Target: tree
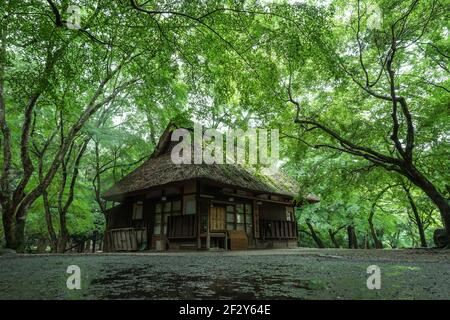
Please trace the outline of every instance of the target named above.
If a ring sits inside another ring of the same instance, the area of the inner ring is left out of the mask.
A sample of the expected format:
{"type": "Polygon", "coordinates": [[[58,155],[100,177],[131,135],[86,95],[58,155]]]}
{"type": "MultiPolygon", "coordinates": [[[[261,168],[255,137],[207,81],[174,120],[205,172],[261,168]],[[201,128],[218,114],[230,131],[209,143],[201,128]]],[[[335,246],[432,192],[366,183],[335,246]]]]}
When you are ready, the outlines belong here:
{"type": "MultiPolygon", "coordinates": [[[[85,153],[87,146],[89,142],[89,138],[85,138],[80,144],[81,145],[75,147],[73,142],[67,155],[61,164],[61,181],[57,195],[57,209],[59,217],[59,233],[57,237],[52,220],[51,205],[48,194],[47,188],[43,191],[42,195],[44,207],[47,226],[49,234],[52,251],[55,252],[64,253],[69,239],[69,232],[66,219],[67,213],[74,199],[74,194],[76,183],[79,173],[79,168],[82,158],[85,153]],[[74,158],[72,162],[72,168],[70,176],[69,189],[67,192],[67,198],[63,200],[66,189],[67,181],[69,175],[68,168],[70,158],[74,158]],[[73,152],[75,156],[71,156],[73,152]]],[[[39,162],[40,179],[42,179],[42,164],[43,160],[41,155],[39,162]]]]}
{"type": "MultiPolygon", "coordinates": [[[[53,180],[72,143],[93,114],[121,94],[128,87],[138,82],[139,78],[129,67],[131,63],[143,58],[148,54],[136,53],[134,48],[125,46],[131,41],[124,37],[125,41],[115,41],[119,31],[112,24],[118,21],[101,11],[106,2],[97,6],[85,7],[87,15],[86,23],[78,30],[68,29],[60,12],[66,12],[67,5],[59,10],[51,0],[46,4],[32,4],[38,14],[28,14],[29,4],[9,1],[2,4],[2,11],[6,13],[1,25],[0,70],[0,124],[2,135],[2,166],[0,196],[3,224],[7,247],[23,250],[24,231],[27,213],[31,205],[38,199],[53,180]],[[51,162],[43,174],[43,178],[37,183],[33,176],[35,172],[35,165],[30,152],[30,143],[32,123],[40,123],[40,112],[50,100],[56,105],[62,101],[63,106],[58,106],[70,115],[64,121],[68,124],[63,132],[64,140],[54,151],[51,162]],[[101,26],[107,40],[99,40],[90,30],[101,26]],[[13,141],[19,136],[19,162],[13,157],[17,155],[13,141]],[[21,130],[11,130],[11,122],[21,130]],[[12,115],[23,114],[12,120],[12,115]],[[76,50],[81,46],[85,46],[85,50],[76,50]],[[14,50],[17,45],[21,50],[14,50]],[[7,109],[9,118],[5,117],[7,109]]],[[[109,9],[116,10],[117,6],[110,6],[109,9]]]]}
{"type": "MultiPolygon", "coordinates": [[[[439,173],[431,174],[432,169],[437,163],[432,161],[427,162],[427,154],[438,152],[446,145],[444,137],[449,125],[442,123],[438,130],[430,127],[427,117],[445,117],[448,111],[448,90],[444,87],[448,77],[448,71],[444,66],[449,57],[444,54],[446,45],[440,42],[440,34],[445,29],[445,7],[437,1],[422,3],[415,1],[406,4],[399,1],[386,3],[382,1],[378,2],[383,14],[382,30],[372,30],[367,24],[369,20],[366,2],[358,1],[356,7],[356,18],[349,23],[354,39],[350,39],[335,29],[334,37],[331,42],[325,44],[326,53],[333,59],[332,63],[337,69],[326,71],[339,79],[337,84],[330,83],[325,93],[314,101],[315,107],[301,103],[294,95],[293,76],[289,75],[288,92],[289,100],[296,108],[295,122],[300,126],[302,138],[312,148],[327,148],[365,159],[373,165],[405,177],[426,194],[439,210],[446,232],[450,236],[450,205],[443,193],[443,180],[433,181],[430,176],[441,178],[446,175],[445,168],[435,168],[439,173]],[[417,74],[425,71],[432,75],[426,82],[417,74]],[[355,86],[365,95],[354,95],[355,86]],[[390,111],[390,121],[385,117],[388,107],[390,111]],[[368,138],[372,133],[378,135],[379,139],[368,138]],[[334,102],[330,102],[328,92],[332,93],[334,102]],[[328,108],[319,116],[319,112],[324,106],[328,108]],[[343,103],[354,104],[354,107],[344,106],[343,103]],[[428,113],[426,109],[432,109],[434,114],[428,113]],[[418,96],[421,91],[427,94],[418,96]],[[388,130],[390,142],[386,137],[388,130]],[[353,81],[353,87],[347,80],[353,81]]],[[[436,157],[446,156],[442,153],[436,157]]]]}

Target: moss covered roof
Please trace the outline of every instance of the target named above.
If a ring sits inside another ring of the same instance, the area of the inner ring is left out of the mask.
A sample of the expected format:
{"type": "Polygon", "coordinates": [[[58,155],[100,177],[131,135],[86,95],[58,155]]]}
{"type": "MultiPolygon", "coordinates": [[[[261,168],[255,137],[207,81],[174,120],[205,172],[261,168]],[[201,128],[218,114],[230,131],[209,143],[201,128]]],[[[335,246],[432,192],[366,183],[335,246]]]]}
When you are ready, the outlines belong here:
{"type": "Polygon", "coordinates": [[[249,167],[245,167],[240,165],[222,164],[174,164],[171,159],[170,152],[170,135],[173,129],[181,127],[179,124],[172,121],[167,128],[161,137],[157,147],[151,156],[144,163],[122,179],[102,195],[106,199],[116,199],[119,197],[124,197],[128,194],[137,192],[160,186],[192,179],[205,179],[213,181],[223,185],[254,191],[260,193],[267,193],[283,195],[293,197],[297,195],[299,191],[299,187],[290,177],[279,171],[274,175],[268,175],[249,167]]]}

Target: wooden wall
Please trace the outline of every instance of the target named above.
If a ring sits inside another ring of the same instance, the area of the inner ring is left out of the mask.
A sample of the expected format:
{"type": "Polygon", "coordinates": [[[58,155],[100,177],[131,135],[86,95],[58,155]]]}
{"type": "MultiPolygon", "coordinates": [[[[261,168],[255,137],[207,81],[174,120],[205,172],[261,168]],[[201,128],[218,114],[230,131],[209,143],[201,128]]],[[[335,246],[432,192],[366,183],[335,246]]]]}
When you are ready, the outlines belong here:
{"type": "MultiPolygon", "coordinates": [[[[170,244],[170,248],[177,248],[182,245],[194,244],[193,247],[206,247],[205,237],[207,229],[207,219],[210,206],[212,202],[222,205],[241,203],[251,203],[253,215],[253,232],[249,236],[249,247],[260,247],[264,242],[271,242],[271,239],[262,239],[263,233],[268,236],[267,230],[260,230],[261,224],[263,220],[286,221],[286,208],[289,204],[271,202],[267,202],[263,199],[259,200],[253,195],[249,194],[241,195],[234,189],[235,194],[225,194],[221,193],[221,188],[208,185],[204,182],[195,183],[191,181],[163,190],[155,190],[139,197],[130,198],[125,202],[109,210],[108,217],[108,230],[124,228],[144,228],[146,232],[147,249],[156,249],[156,241],[161,240],[162,250],[166,248],[165,236],[153,235],[155,210],[155,204],[161,202],[161,197],[164,193],[168,201],[178,198],[182,199],[183,194],[195,195],[197,200],[197,212],[195,216],[195,236],[190,235],[192,239],[171,239],[166,244],[170,244]],[[143,201],[143,220],[133,220],[133,203],[137,201],[143,201]]],[[[290,232],[290,238],[289,242],[292,242],[292,232],[290,232]]],[[[276,234],[273,238],[278,238],[278,234],[276,234]]]]}
{"type": "Polygon", "coordinates": [[[265,202],[263,202],[259,207],[259,217],[260,219],[273,220],[282,220],[282,221],[286,220],[286,207],[287,205],[275,203],[265,202]]]}

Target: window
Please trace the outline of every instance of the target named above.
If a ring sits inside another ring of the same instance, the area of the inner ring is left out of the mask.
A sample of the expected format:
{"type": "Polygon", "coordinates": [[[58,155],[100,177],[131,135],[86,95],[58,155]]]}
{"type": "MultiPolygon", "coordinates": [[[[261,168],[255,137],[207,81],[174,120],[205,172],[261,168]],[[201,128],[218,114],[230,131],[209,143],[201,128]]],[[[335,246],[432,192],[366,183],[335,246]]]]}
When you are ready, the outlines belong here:
{"type": "Polygon", "coordinates": [[[162,234],[167,234],[167,226],[168,216],[170,215],[172,206],[172,202],[168,201],[169,202],[165,202],[162,204],[163,208],[163,212],[162,219],[163,228],[161,231],[162,234]]]}
{"type": "Polygon", "coordinates": [[[195,196],[193,195],[191,196],[184,196],[184,214],[195,214],[196,212],[196,205],[195,196]]]}
{"type": "Polygon", "coordinates": [[[155,216],[154,235],[158,235],[162,233],[166,235],[167,231],[168,217],[170,216],[181,215],[181,200],[174,201],[169,201],[162,203],[156,204],[155,209],[155,216]]]}
{"type": "Polygon", "coordinates": [[[227,215],[226,217],[227,227],[226,225],[227,230],[235,230],[235,218],[234,205],[228,205],[226,208],[227,215]]]}
{"type": "Polygon", "coordinates": [[[252,209],[252,205],[250,204],[245,204],[245,213],[246,231],[249,235],[250,234],[253,232],[253,220],[252,209]]]}
{"type": "Polygon", "coordinates": [[[236,204],[236,230],[245,230],[244,209],[244,204],[236,204]]]}
{"type": "Polygon", "coordinates": [[[139,201],[133,204],[133,212],[132,219],[135,220],[142,220],[143,218],[143,202],[141,201],[139,201]]]}
{"type": "Polygon", "coordinates": [[[155,209],[155,219],[154,232],[152,232],[156,235],[159,235],[161,231],[161,210],[162,208],[161,204],[156,204],[155,209]]]}
{"type": "Polygon", "coordinates": [[[286,207],[286,221],[293,221],[293,208],[291,207],[286,207]]]}
{"type": "Polygon", "coordinates": [[[245,221],[244,214],[238,212],[236,215],[236,229],[239,230],[245,230],[245,221]]]}
{"type": "Polygon", "coordinates": [[[207,231],[208,215],[204,214],[203,213],[200,217],[201,225],[201,233],[206,233],[207,231]]]}
{"type": "Polygon", "coordinates": [[[173,212],[180,211],[181,211],[181,202],[179,199],[178,201],[174,201],[172,205],[172,210],[173,212]]]}
{"type": "Polygon", "coordinates": [[[169,214],[168,213],[164,213],[164,223],[163,234],[167,234],[167,227],[169,214]]]}
{"type": "Polygon", "coordinates": [[[252,208],[251,204],[242,204],[238,203],[235,205],[228,205],[226,209],[227,213],[226,219],[227,225],[227,230],[244,230],[248,233],[252,233],[253,226],[252,215],[252,208]]]}

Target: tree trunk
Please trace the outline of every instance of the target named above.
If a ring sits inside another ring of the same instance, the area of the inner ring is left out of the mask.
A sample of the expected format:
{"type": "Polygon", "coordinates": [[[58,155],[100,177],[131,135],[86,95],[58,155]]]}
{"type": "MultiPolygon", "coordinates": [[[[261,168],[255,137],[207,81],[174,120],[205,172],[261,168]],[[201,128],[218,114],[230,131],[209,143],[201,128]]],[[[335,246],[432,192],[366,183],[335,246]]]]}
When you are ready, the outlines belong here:
{"type": "Polygon", "coordinates": [[[320,248],[325,248],[325,246],[322,241],[320,237],[316,232],[313,227],[311,223],[307,219],[306,223],[313,239],[316,243],[319,249],[320,248]]]}
{"type": "Polygon", "coordinates": [[[417,170],[413,167],[414,168],[410,168],[411,172],[411,177],[409,177],[410,181],[420,188],[433,202],[438,208],[440,212],[441,218],[448,238],[450,239],[450,201],[443,196],[430,181],[417,170]]]}
{"type": "Polygon", "coordinates": [[[358,244],[355,230],[354,226],[349,226],[347,227],[348,239],[348,245],[350,249],[356,249],[358,248],[358,244]]]}
{"type": "Polygon", "coordinates": [[[67,243],[69,239],[69,233],[66,224],[65,214],[64,216],[60,216],[60,232],[58,240],[58,248],[57,252],[60,253],[64,253],[66,249],[67,243]]]}
{"type": "Polygon", "coordinates": [[[428,246],[425,234],[425,232],[422,221],[418,213],[417,209],[417,207],[415,211],[413,208],[413,212],[415,217],[416,223],[419,233],[421,247],[427,248],[428,246]]]}
{"type": "Polygon", "coordinates": [[[85,242],[84,240],[80,240],[78,244],[77,251],[79,253],[83,253],[85,249],[85,242]]]}
{"type": "Polygon", "coordinates": [[[68,234],[62,234],[58,237],[58,241],[57,252],[60,253],[65,253],[67,245],[69,238],[68,234]]]}
{"type": "Polygon", "coordinates": [[[376,230],[374,226],[373,220],[376,210],[377,203],[383,196],[387,191],[397,185],[388,185],[379,192],[376,196],[372,204],[368,219],[369,229],[374,243],[374,247],[377,249],[381,249],[383,248],[383,244],[381,240],[378,237],[376,230]]]}
{"type": "Polygon", "coordinates": [[[368,237],[367,231],[364,235],[364,249],[370,249],[370,248],[369,239],[368,241],[369,235],[368,237]]]}
{"type": "Polygon", "coordinates": [[[6,248],[14,249],[14,251],[17,247],[17,244],[15,236],[15,223],[13,217],[13,215],[10,208],[8,208],[5,204],[4,208],[2,203],[2,219],[4,234],[5,234],[6,248]]]}
{"type": "Polygon", "coordinates": [[[44,208],[45,214],[45,218],[50,241],[51,251],[54,253],[58,252],[58,239],[56,233],[54,229],[53,223],[47,191],[44,191],[42,195],[43,199],[44,208]]]}
{"type": "Polygon", "coordinates": [[[44,253],[47,247],[48,243],[48,239],[46,238],[39,238],[38,241],[37,246],[36,253],[44,253]]]}
{"type": "Polygon", "coordinates": [[[353,240],[352,227],[350,226],[347,227],[348,243],[348,248],[351,249],[352,249],[354,245],[353,244],[353,240]]]}
{"type": "Polygon", "coordinates": [[[89,253],[91,249],[92,241],[93,240],[90,239],[86,240],[85,245],[84,252],[89,253]]]}
{"type": "Polygon", "coordinates": [[[102,242],[102,252],[109,252],[108,230],[109,229],[105,228],[105,231],[103,235],[102,242]]]}
{"type": "Polygon", "coordinates": [[[16,215],[15,230],[16,250],[19,252],[24,252],[25,250],[25,225],[26,221],[24,217],[16,215]]]}
{"type": "Polygon", "coordinates": [[[96,246],[97,242],[96,244],[97,240],[96,235],[95,235],[92,240],[92,253],[95,253],[96,251],[96,246]]]}
{"type": "Polygon", "coordinates": [[[358,239],[357,237],[356,230],[353,226],[353,240],[354,248],[357,249],[358,249],[359,245],[358,247],[358,239]]]}
{"type": "Polygon", "coordinates": [[[328,229],[328,232],[331,240],[335,248],[340,248],[340,247],[339,243],[335,237],[335,233],[330,229],[328,229]]]}
{"type": "Polygon", "coordinates": [[[383,248],[383,244],[382,243],[379,239],[376,233],[376,231],[373,222],[373,216],[372,211],[371,213],[368,220],[370,232],[374,242],[374,247],[377,249],[381,249],[383,248]]]}
{"type": "Polygon", "coordinates": [[[428,247],[426,239],[425,232],[422,220],[419,214],[418,209],[411,194],[410,189],[405,186],[403,186],[405,191],[412,210],[414,215],[414,221],[418,229],[420,239],[421,247],[428,247]]]}

